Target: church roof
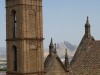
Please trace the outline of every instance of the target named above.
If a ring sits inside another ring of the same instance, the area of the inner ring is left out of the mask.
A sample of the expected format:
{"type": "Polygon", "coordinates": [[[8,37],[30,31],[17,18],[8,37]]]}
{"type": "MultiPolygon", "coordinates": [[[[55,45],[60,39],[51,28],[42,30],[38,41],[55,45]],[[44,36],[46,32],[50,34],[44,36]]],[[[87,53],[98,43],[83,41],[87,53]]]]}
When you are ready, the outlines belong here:
{"type": "MultiPolygon", "coordinates": [[[[88,32],[86,32],[77,50],[71,62],[71,68],[73,72],[73,75],[100,75],[100,40],[98,40],[98,41],[93,38],[93,36],[91,36],[91,35],[87,37],[88,36],[86,36],[88,32]]],[[[87,17],[87,21],[85,25],[85,29],[89,29],[87,28],[86,27],[90,26],[89,21],[88,23],[88,19],[87,17]]]]}
{"type": "Polygon", "coordinates": [[[88,46],[87,50],[86,50],[82,53],[81,54],[77,59],[72,66],[73,73],[79,75],[100,75],[100,41],[94,41],[96,40],[92,41],[88,44],[88,46]]]}
{"type": "Polygon", "coordinates": [[[85,33],[77,49],[77,51],[76,51],[74,56],[71,62],[71,65],[76,61],[78,57],[80,57],[81,54],[85,52],[88,48],[88,46],[90,42],[95,40],[93,36],[89,35],[91,34],[90,31],[90,27],[88,29],[88,26],[90,26],[88,18],[87,16],[87,20],[85,26],[85,33]]]}
{"type": "Polygon", "coordinates": [[[75,54],[71,62],[71,66],[77,59],[78,58],[79,58],[81,54],[85,52],[87,49],[90,42],[94,40],[94,38],[92,36],[88,38],[85,37],[85,34],[79,45],[76,52],[75,53],[75,54]]]}
{"type": "Polygon", "coordinates": [[[51,66],[55,61],[55,59],[57,59],[62,67],[63,67],[64,70],[68,72],[68,71],[63,63],[60,59],[58,55],[56,54],[52,56],[48,55],[45,61],[44,66],[46,73],[48,71],[51,66]]]}

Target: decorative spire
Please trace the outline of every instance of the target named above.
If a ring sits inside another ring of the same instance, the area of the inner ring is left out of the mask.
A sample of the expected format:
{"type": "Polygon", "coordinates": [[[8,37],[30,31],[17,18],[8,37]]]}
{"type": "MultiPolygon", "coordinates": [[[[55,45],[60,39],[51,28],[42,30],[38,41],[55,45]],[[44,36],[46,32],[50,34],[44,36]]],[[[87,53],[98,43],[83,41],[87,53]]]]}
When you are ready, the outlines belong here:
{"type": "Polygon", "coordinates": [[[87,15],[87,20],[85,26],[86,28],[87,26],[90,27],[88,16],[87,15]]]}
{"type": "Polygon", "coordinates": [[[65,66],[68,70],[69,69],[69,65],[70,67],[69,62],[67,53],[67,49],[65,49],[65,66]]]}
{"type": "Polygon", "coordinates": [[[52,37],[51,40],[49,47],[49,52],[50,56],[52,54],[54,54],[54,47],[52,37]]]}
{"type": "Polygon", "coordinates": [[[53,46],[53,41],[51,37],[50,47],[52,44],[53,46]]]}
{"type": "Polygon", "coordinates": [[[57,54],[56,47],[56,42],[55,44],[55,49],[54,53],[57,54]]]}
{"type": "Polygon", "coordinates": [[[85,35],[86,37],[90,37],[91,35],[90,30],[90,26],[88,16],[87,17],[87,18],[85,26],[85,35]]]}

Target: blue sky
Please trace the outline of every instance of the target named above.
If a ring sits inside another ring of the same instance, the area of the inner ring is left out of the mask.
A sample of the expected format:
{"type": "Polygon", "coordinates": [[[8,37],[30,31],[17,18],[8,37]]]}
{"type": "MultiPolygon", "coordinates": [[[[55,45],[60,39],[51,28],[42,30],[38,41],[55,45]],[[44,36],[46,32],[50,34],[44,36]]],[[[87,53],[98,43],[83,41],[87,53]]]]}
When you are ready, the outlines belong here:
{"type": "MultiPolygon", "coordinates": [[[[47,48],[49,44],[51,36],[53,38],[54,42],[60,42],[67,41],[73,44],[78,45],[80,42],[84,34],[84,26],[86,22],[86,17],[89,16],[89,20],[91,25],[91,33],[97,41],[98,40],[100,39],[100,32],[99,34],[100,30],[100,0],[43,0],[43,24],[44,38],[45,38],[44,42],[44,46],[47,48]]],[[[6,36],[5,37],[6,33],[6,28],[5,23],[6,25],[5,20],[6,22],[5,15],[5,2],[4,0],[0,0],[0,30],[0,47],[4,47],[6,46],[5,42],[6,36]]]]}

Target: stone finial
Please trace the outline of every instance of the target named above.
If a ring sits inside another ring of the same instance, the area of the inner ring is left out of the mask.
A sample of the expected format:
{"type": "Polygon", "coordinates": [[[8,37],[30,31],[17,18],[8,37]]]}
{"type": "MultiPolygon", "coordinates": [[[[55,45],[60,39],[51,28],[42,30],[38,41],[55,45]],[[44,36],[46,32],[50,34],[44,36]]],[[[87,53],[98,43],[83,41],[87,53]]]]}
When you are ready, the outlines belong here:
{"type": "Polygon", "coordinates": [[[56,42],[55,44],[55,48],[54,53],[57,54],[56,46],[56,42]]]}
{"type": "Polygon", "coordinates": [[[90,37],[91,35],[90,30],[90,26],[88,16],[87,17],[87,18],[85,26],[85,35],[86,37],[90,37]]]}
{"type": "Polygon", "coordinates": [[[86,25],[85,23],[86,28],[88,26],[90,26],[89,21],[89,17],[87,16],[86,25]]]}
{"type": "Polygon", "coordinates": [[[50,42],[49,49],[49,54],[54,54],[54,47],[52,37],[50,42]]]}
{"type": "Polygon", "coordinates": [[[51,37],[50,46],[53,45],[53,41],[51,37]]]}

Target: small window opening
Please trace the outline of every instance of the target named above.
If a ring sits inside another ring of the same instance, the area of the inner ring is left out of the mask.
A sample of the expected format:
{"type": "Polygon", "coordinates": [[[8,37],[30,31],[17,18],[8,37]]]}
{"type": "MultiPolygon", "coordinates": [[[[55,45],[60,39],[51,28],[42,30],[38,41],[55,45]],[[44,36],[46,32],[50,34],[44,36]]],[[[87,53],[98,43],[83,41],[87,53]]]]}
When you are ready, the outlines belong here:
{"type": "Polygon", "coordinates": [[[16,24],[17,26],[16,22],[17,18],[16,20],[16,11],[14,10],[12,11],[13,17],[13,24],[14,22],[13,27],[13,38],[17,37],[16,36],[16,24]]]}
{"type": "Polygon", "coordinates": [[[17,71],[17,50],[16,46],[13,46],[14,56],[14,71],[17,71]]]}

